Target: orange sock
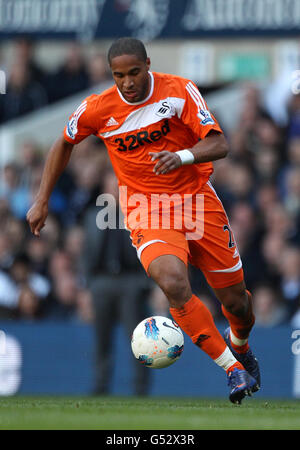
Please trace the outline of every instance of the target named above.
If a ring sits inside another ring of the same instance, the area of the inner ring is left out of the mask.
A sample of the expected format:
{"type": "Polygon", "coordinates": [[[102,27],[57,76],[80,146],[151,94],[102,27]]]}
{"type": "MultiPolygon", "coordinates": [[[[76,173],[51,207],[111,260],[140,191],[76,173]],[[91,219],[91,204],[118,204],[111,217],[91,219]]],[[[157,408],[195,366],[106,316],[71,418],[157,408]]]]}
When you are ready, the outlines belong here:
{"type": "Polygon", "coordinates": [[[198,346],[213,359],[215,360],[221,356],[227,347],[225,342],[215,325],[212,315],[208,309],[197,296],[193,295],[189,301],[185,303],[183,307],[179,308],[170,308],[171,315],[185,333],[190,336],[194,344],[198,346]]]}
{"type": "Polygon", "coordinates": [[[242,369],[245,369],[235,358],[216,327],[212,315],[208,309],[197,296],[193,295],[189,301],[185,303],[183,307],[179,308],[170,308],[171,315],[181,328],[192,340],[199,347],[207,354],[221,367],[227,372],[235,367],[242,369]]]}
{"type": "Polygon", "coordinates": [[[230,372],[234,370],[234,368],[237,368],[241,370],[245,370],[243,366],[240,362],[236,361],[238,362],[235,363],[226,370],[227,375],[230,372]]]}
{"type": "Polygon", "coordinates": [[[248,295],[249,305],[248,314],[244,317],[239,317],[234,315],[225,309],[225,308],[222,304],[222,312],[229,322],[230,326],[231,333],[230,334],[232,347],[236,352],[240,353],[244,353],[249,349],[248,340],[249,335],[252,328],[255,322],[255,317],[253,313],[252,302],[252,296],[250,292],[246,291],[248,295]]]}

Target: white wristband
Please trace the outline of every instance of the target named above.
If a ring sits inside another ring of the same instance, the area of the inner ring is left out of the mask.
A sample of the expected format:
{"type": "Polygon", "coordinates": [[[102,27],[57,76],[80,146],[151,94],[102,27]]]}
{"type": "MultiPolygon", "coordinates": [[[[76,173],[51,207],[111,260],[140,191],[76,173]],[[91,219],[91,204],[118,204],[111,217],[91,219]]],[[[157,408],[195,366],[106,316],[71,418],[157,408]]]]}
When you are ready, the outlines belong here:
{"type": "Polygon", "coordinates": [[[182,164],[183,165],[193,164],[195,159],[193,154],[190,150],[186,149],[178,151],[174,152],[180,157],[182,164]]]}

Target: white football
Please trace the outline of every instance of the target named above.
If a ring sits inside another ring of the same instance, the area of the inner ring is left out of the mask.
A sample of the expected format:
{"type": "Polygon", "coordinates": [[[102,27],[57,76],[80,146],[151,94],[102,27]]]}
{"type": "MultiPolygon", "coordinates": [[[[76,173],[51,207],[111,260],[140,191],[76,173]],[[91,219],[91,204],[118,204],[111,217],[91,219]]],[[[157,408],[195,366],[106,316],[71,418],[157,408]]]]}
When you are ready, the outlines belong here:
{"type": "Polygon", "coordinates": [[[152,368],[165,368],[169,366],[179,359],[184,347],[184,337],[182,332],[178,325],[172,320],[166,317],[160,316],[152,316],[141,321],[134,330],[132,335],[131,346],[133,354],[138,361],[147,367],[152,368]]]}

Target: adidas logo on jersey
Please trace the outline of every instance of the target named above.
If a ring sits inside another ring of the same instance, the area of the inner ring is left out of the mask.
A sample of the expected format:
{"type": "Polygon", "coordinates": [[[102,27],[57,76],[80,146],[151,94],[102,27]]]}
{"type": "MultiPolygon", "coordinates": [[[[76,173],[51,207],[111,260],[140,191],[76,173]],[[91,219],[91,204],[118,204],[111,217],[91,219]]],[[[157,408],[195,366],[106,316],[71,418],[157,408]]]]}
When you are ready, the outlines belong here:
{"type": "Polygon", "coordinates": [[[115,117],[110,117],[110,118],[105,125],[108,127],[111,126],[119,125],[119,123],[113,118],[115,117]]]}

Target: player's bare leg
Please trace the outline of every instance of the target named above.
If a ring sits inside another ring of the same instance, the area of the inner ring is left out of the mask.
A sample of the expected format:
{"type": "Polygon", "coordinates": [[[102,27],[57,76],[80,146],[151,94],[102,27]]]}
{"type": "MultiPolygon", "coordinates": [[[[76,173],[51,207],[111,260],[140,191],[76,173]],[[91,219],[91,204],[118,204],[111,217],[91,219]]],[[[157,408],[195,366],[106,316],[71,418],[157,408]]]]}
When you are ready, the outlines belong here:
{"type": "Polygon", "coordinates": [[[157,283],[166,295],[170,305],[170,307],[177,308],[181,307],[191,298],[192,294],[187,268],[185,264],[177,257],[173,255],[162,255],[153,260],[150,264],[148,271],[153,280],[157,283]]]}
{"type": "Polygon", "coordinates": [[[170,306],[170,312],[174,319],[185,333],[190,336],[193,342],[212,358],[216,363],[224,369],[227,373],[231,388],[230,400],[235,403],[239,403],[244,396],[250,393],[255,381],[248,375],[243,366],[233,355],[215,325],[212,316],[210,312],[197,296],[193,295],[190,284],[186,265],[177,257],[173,255],[162,255],[152,261],[149,266],[148,271],[153,280],[158,284],[165,294],[168,299],[170,306]]]}
{"type": "Polygon", "coordinates": [[[216,296],[222,304],[222,309],[224,316],[228,319],[230,327],[225,330],[224,339],[237,359],[241,362],[249,373],[256,379],[257,383],[253,390],[253,392],[257,391],[260,387],[261,382],[260,377],[260,373],[257,359],[250,349],[248,342],[248,338],[251,330],[255,322],[252,305],[252,298],[251,294],[246,288],[244,281],[234,285],[220,289],[214,289],[216,296]]]}
{"type": "MultiPolygon", "coordinates": [[[[224,307],[226,311],[235,316],[245,320],[250,327],[253,325],[254,321],[252,307],[246,287],[244,281],[240,282],[240,283],[227,287],[219,289],[214,289],[215,294],[220,301],[224,307]]],[[[250,330],[246,330],[244,333],[249,335],[250,330]]]]}

